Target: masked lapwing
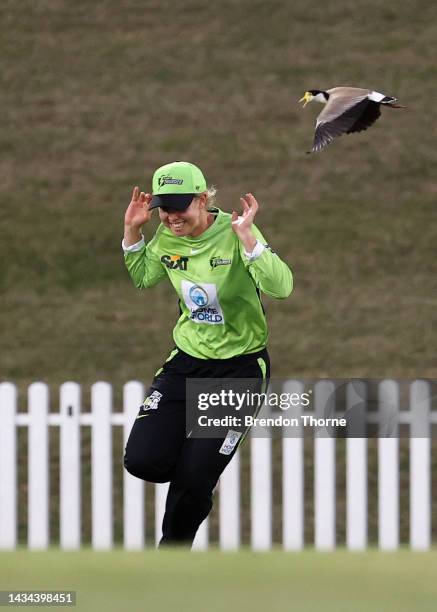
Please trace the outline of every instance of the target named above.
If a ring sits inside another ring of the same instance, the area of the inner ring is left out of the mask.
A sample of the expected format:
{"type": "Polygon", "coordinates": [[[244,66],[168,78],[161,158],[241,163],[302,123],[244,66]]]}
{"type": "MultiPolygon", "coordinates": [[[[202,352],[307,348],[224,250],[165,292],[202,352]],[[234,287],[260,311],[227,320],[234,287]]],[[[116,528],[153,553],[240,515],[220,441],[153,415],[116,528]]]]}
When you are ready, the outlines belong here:
{"type": "Polygon", "coordinates": [[[371,90],[351,87],[337,87],[327,90],[307,90],[299,102],[304,102],[303,108],[309,102],[314,100],[326,105],[317,118],[312,152],[319,152],[335,138],[345,133],[348,134],[365,130],[377,120],[381,114],[380,107],[385,106],[392,108],[406,108],[396,104],[396,98],[371,90]]]}

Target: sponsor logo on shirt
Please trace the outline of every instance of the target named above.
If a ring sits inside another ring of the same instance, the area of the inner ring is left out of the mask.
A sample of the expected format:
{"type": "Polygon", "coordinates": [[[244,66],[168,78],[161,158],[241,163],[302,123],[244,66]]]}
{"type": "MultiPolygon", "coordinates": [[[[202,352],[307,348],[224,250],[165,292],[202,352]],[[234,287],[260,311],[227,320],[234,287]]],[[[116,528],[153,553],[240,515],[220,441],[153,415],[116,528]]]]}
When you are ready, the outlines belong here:
{"type": "Polygon", "coordinates": [[[230,455],[234,449],[242,435],[242,433],[234,430],[229,429],[225,439],[219,451],[219,454],[230,455]]]}
{"type": "Polygon", "coordinates": [[[229,265],[233,262],[232,261],[231,259],[226,259],[218,257],[214,257],[210,259],[210,264],[212,269],[213,269],[218,266],[225,265],[229,265]]]}
{"type": "Polygon", "coordinates": [[[264,244],[264,247],[269,250],[272,254],[276,254],[275,250],[274,252],[273,250],[270,246],[269,244],[264,244]]]}
{"type": "Polygon", "coordinates": [[[188,261],[188,257],[184,256],[176,255],[164,255],[161,257],[161,261],[167,268],[175,270],[177,269],[182,270],[187,270],[188,261]]]}
{"type": "Polygon", "coordinates": [[[190,299],[195,303],[198,308],[204,307],[208,305],[209,297],[205,290],[201,286],[195,285],[190,288],[189,293],[190,299]]]}
{"type": "Polygon", "coordinates": [[[196,323],[207,324],[224,324],[224,316],[218,298],[216,285],[212,283],[207,283],[197,284],[184,280],[181,283],[182,294],[186,305],[190,313],[190,319],[196,323]]]}

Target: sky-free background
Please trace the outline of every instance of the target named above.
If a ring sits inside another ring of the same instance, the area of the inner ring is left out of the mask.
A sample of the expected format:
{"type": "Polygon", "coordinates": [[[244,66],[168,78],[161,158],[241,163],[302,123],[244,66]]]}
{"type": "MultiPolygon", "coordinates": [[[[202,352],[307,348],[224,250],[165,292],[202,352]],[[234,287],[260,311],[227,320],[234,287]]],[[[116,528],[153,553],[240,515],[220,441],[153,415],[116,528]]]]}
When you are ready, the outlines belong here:
{"type": "MultiPolygon", "coordinates": [[[[0,96],[2,109],[0,191],[1,218],[0,267],[2,338],[0,377],[23,385],[39,379],[56,385],[68,379],[87,384],[103,378],[118,386],[132,378],[147,382],[172,347],[171,331],[178,315],[177,301],[167,282],[144,293],[134,288],[125,269],[120,247],[124,214],[134,184],[149,191],[153,169],[176,158],[194,162],[203,169],[209,183],[218,186],[219,205],[227,212],[239,206],[239,195],[252,190],[261,204],[257,223],[275,249],[294,269],[295,293],[285,301],[263,298],[271,330],[269,343],[275,377],[435,377],[437,314],[436,206],[437,64],[437,5],[431,0],[385,4],[375,0],[337,0],[327,3],[305,0],[139,1],[4,0],[0,6],[2,49],[0,96]],[[314,103],[303,110],[298,102],[305,90],[339,85],[365,86],[395,96],[408,107],[405,111],[384,110],[381,119],[367,132],[340,138],[319,155],[305,155],[312,143],[314,123],[321,106],[314,103]]],[[[144,232],[151,238],[156,222],[144,232]]]]}
{"type": "MultiPolygon", "coordinates": [[[[437,294],[437,147],[437,4],[432,0],[383,3],[378,0],[293,0],[182,0],[76,0],[3,0],[0,5],[1,62],[0,203],[2,238],[0,242],[1,340],[0,378],[18,384],[20,410],[25,408],[27,384],[40,379],[51,385],[54,410],[60,382],[73,379],[83,385],[84,406],[89,405],[89,384],[101,379],[113,383],[115,409],[119,409],[122,385],[133,378],[148,383],[173,346],[171,332],[178,315],[178,302],[167,281],[144,293],[134,288],[124,266],[121,248],[124,215],[134,184],[148,191],[155,168],[172,160],[188,160],[202,167],[209,183],[217,186],[220,207],[229,212],[239,205],[239,195],[252,190],[260,204],[257,223],[273,247],[294,271],[295,291],[286,301],[263,298],[270,326],[269,348],[275,377],[436,378],[437,294]],[[298,101],[306,90],[340,85],[368,87],[397,97],[407,110],[383,109],[383,117],[367,132],[340,138],[319,155],[305,155],[312,143],[315,118],[322,108],[314,103],[303,110],[298,101]]],[[[370,538],[376,539],[376,463],[369,466],[370,538]]],[[[25,483],[25,431],[20,431],[20,478],[25,483]]],[[[401,485],[408,480],[408,448],[401,448],[401,485]]],[[[311,492],[307,493],[307,537],[311,539],[311,492]]],[[[344,534],[344,505],[338,503],[339,538],[344,534]]],[[[56,517],[57,481],[52,478],[52,511],[56,517]]],[[[408,537],[408,516],[402,512],[402,535],[408,537]]],[[[26,485],[20,488],[21,507],[25,509],[26,485]]],[[[338,489],[344,490],[344,472],[338,472],[338,489]]],[[[401,508],[407,507],[407,494],[401,486],[401,508]]],[[[115,503],[115,519],[120,520],[121,501],[115,503]]],[[[275,472],[275,492],[280,488],[280,471],[275,472]]],[[[84,457],[89,450],[89,435],[84,437],[84,457]]],[[[144,230],[151,238],[157,220],[144,230]]],[[[311,484],[311,460],[308,454],[307,477],[311,484]]],[[[25,516],[19,533],[25,539],[25,516]]],[[[114,447],[121,457],[121,438],[114,447]]],[[[121,468],[114,481],[121,487],[121,468]]],[[[85,483],[90,471],[84,462],[85,483]]],[[[89,519],[83,525],[89,536],[89,519]]]]}

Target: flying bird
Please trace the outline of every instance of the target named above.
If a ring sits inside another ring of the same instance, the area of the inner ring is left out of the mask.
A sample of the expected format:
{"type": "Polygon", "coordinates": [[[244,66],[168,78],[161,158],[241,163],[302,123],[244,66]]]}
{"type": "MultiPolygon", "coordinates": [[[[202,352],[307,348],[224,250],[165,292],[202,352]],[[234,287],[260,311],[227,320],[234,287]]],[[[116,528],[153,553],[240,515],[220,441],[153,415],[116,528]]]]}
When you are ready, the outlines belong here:
{"type": "Polygon", "coordinates": [[[345,133],[348,134],[365,130],[373,124],[379,117],[381,113],[380,109],[381,105],[393,108],[406,108],[396,103],[396,98],[372,90],[352,87],[337,87],[326,90],[307,90],[299,102],[304,102],[303,106],[314,100],[326,105],[317,118],[312,151],[307,152],[319,152],[335,138],[345,133]]]}

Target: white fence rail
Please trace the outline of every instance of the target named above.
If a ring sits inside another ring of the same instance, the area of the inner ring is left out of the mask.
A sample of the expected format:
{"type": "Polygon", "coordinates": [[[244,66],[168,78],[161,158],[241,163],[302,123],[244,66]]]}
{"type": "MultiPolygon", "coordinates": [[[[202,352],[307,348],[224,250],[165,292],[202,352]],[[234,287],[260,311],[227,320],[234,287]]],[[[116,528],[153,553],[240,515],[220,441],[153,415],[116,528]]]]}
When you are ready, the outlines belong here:
{"type": "MultiPolygon", "coordinates": [[[[141,383],[133,381],[124,386],[123,412],[112,412],[112,387],[102,381],[91,386],[91,413],[81,412],[81,387],[69,381],[60,387],[59,413],[50,412],[48,387],[42,383],[33,383],[28,390],[28,412],[18,412],[16,387],[9,383],[0,383],[0,549],[14,549],[18,542],[18,494],[17,427],[28,427],[28,494],[27,523],[28,545],[29,549],[46,549],[50,544],[49,427],[60,427],[59,480],[59,528],[60,548],[77,550],[81,545],[81,426],[91,426],[91,544],[96,551],[110,549],[114,546],[113,501],[113,426],[122,426],[125,443],[145,391],[141,383]]],[[[430,384],[424,381],[414,381],[409,388],[409,410],[399,410],[399,385],[394,381],[382,381],[379,385],[377,412],[362,412],[362,426],[367,422],[380,423],[381,430],[389,421],[393,432],[401,424],[410,425],[410,488],[409,492],[410,546],[417,550],[427,550],[431,544],[431,426],[437,423],[437,412],[431,411],[430,384]]],[[[285,431],[282,443],[282,545],[285,550],[301,550],[304,546],[305,507],[304,492],[304,440],[300,437],[286,437],[285,431]]],[[[346,440],[346,546],[351,550],[363,550],[368,546],[368,503],[368,440],[360,437],[365,429],[346,440]]],[[[336,439],[315,436],[314,444],[314,547],[320,550],[333,550],[336,545],[336,439]]],[[[273,480],[272,439],[251,437],[250,442],[251,545],[254,550],[269,550],[272,546],[273,480]]],[[[399,499],[399,439],[393,438],[378,438],[378,529],[380,550],[398,549],[400,516],[399,499]]],[[[154,546],[159,540],[168,484],[155,484],[155,534],[153,543],[145,539],[145,508],[144,483],[124,472],[123,477],[123,544],[126,549],[139,550],[146,546],[154,546]]],[[[224,550],[236,550],[241,546],[240,457],[238,452],[219,481],[219,546],[224,550]]],[[[315,385],[315,414],[322,407],[322,398],[332,391],[330,381],[321,381],[315,385]]],[[[197,534],[194,549],[203,550],[209,547],[209,527],[207,519],[197,534]]],[[[345,405],[354,406],[357,383],[347,388],[345,405]]],[[[283,390],[299,390],[301,383],[288,380],[283,390]]],[[[365,385],[364,386],[359,397],[365,397],[365,385]]]]}

